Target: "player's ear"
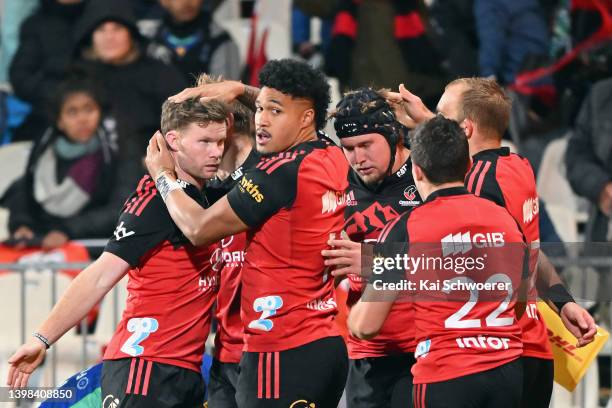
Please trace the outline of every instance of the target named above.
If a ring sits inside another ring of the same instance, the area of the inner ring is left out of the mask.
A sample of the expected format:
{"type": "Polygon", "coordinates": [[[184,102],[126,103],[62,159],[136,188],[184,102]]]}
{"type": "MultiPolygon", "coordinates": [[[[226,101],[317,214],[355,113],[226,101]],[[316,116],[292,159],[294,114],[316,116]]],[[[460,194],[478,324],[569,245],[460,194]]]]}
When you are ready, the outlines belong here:
{"type": "Polygon", "coordinates": [[[232,112],[229,112],[227,117],[226,120],[226,124],[228,131],[233,129],[235,121],[235,120],[234,116],[232,112]]]}
{"type": "Polygon", "coordinates": [[[471,120],[466,118],[462,121],[460,125],[464,131],[466,135],[466,138],[469,139],[471,138],[474,132],[474,124],[471,120]]]}
{"type": "Polygon", "coordinates": [[[164,136],[169,148],[169,150],[174,152],[179,150],[178,142],[179,136],[178,132],[175,130],[169,130],[171,131],[167,132],[165,136],[164,136]]]}
{"type": "Polygon", "coordinates": [[[413,179],[416,181],[423,181],[425,177],[422,169],[417,165],[413,162],[412,163],[412,171],[413,179]]]}
{"type": "Polygon", "coordinates": [[[312,125],[314,125],[315,115],[314,108],[310,108],[308,109],[307,109],[303,112],[302,117],[301,124],[303,128],[308,127],[312,125]]]}

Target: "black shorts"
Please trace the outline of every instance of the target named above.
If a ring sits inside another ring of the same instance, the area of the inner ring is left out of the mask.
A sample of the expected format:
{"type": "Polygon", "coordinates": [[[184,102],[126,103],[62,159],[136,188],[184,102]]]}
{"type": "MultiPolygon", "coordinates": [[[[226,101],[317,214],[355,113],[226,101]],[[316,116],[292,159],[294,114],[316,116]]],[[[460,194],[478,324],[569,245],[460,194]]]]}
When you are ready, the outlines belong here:
{"type": "Polygon", "coordinates": [[[412,379],[411,368],[415,361],[413,353],[399,355],[349,360],[349,372],[346,386],[347,408],[381,408],[412,407],[412,379]]]}
{"type": "Polygon", "coordinates": [[[549,406],[553,387],[554,375],[554,361],[550,360],[531,357],[522,357],[524,373],[523,380],[523,396],[521,402],[521,408],[548,408],[549,406]]]}
{"type": "Polygon", "coordinates": [[[238,363],[223,363],[216,359],[213,359],[208,386],[208,406],[212,408],[237,408],[236,397],[236,392],[240,370],[238,363]]]}
{"type": "Polygon", "coordinates": [[[205,384],[200,373],[187,369],[171,365],[154,362],[138,358],[128,358],[115,360],[105,360],[102,369],[101,390],[102,406],[131,407],[139,408],[162,407],[190,408],[195,407],[201,408],[204,402],[205,384]]]}
{"type": "Polygon", "coordinates": [[[315,407],[319,408],[336,407],[342,395],[346,380],[348,368],[348,358],[345,343],[340,336],[320,339],[293,349],[277,352],[260,353],[256,352],[244,352],[240,364],[240,373],[236,398],[240,408],[280,407],[285,408],[304,408],[315,407]]]}
{"type": "Polygon", "coordinates": [[[475,407],[484,408],[518,408],[521,400],[523,377],[523,367],[521,358],[493,369],[440,382],[425,384],[415,384],[413,388],[413,408],[471,408],[475,407]]]}

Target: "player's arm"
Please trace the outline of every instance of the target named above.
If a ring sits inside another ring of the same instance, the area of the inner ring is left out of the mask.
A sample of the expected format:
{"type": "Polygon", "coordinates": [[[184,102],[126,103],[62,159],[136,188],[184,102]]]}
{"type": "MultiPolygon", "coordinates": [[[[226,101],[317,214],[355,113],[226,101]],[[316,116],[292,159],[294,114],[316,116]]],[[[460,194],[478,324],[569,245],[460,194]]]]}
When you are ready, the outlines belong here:
{"type": "Polygon", "coordinates": [[[188,195],[178,184],[174,170],[174,162],[167,148],[166,143],[161,133],[157,132],[150,140],[147,150],[146,162],[149,172],[154,179],[158,190],[167,207],[174,222],[192,244],[198,246],[212,243],[231,235],[248,230],[247,225],[240,219],[229,204],[226,196],[222,198],[209,208],[205,209],[188,195]]]}
{"type": "MultiPolygon", "coordinates": [[[[36,332],[45,337],[50,345],[54,343],[85,317],[92,307],[101,301],[101,300],[128,271],[130,267],[126,261],[111,253],[105,251],[99,258],[77,275],[48,316],[36,332]]],[[[21,346],[8,360],[10,365],[7,382],[10,387],[25,387],[31,374],[43,361],[46,351],[46,345],[38,338],[32,337],[29,341],[21,346]]]]}
{"type": "Polygon", "coordinates": [[[169,100],[175,103],[179,103],[192,98],[199,98],[204,102],[211,99],[221,100],[227,103],[237,99],[248,107],[255,109],[255,101],[259,93],[259,88],[246,85],[238,81],[230,81],[232,80],[215,83],[205,84],[195,87],[185,89],[179,93],[169,98],[169,100]]]}
{"type": "MultiPolygon", "coordinates": [[[[352,307],[348,317],[347,325],[353,335],[362,339],[370,339],[376,336],[380,331],[392,307],[395,300],[399,295],[399,291],[386,289],[380,284],[396,281],[404,276],[405,271],[397,266],[392,270],[387,270],[374,274],[370,273],[370,282],[366,287],[359,301],[352,307]]],[[[408,215],[404,215],[390,222],[382,231],[378,242],[373,250],[377,257],[395,258],[397,254],[406,254],[408,247],[408,237],[405,219],[408,215]]]]}
{"type": "Polygon", "coordinates": [[[592,342],[597,331],[597,327],[593,318],[586,310],[576,303],[572,296],[564,285],[555,268],[543,251],[540,250],[538,260],[536,274],[536,287],[539,295],[561,318],[566,328],[577,338],[579,347],[586,345],[592,342]]]}

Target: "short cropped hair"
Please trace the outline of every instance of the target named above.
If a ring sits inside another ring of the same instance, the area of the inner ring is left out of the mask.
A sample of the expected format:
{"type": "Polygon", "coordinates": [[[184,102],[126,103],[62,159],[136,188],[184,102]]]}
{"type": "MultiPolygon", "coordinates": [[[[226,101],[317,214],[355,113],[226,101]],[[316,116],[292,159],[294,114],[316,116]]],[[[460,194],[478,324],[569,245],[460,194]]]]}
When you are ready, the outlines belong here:
{"type": "Polygon", "coordinates": [[[501,138],[508,127],[511,109],[511,100],[500,85],[494,79],[480,78],[460,78],[449,83],[446,88],[456,85],[463,85],[465,89],[462,94],[461,109],[459,109],[463,116],[459,121],[460,122],[467,118],[476,123],[480,127],[492,131],[501,138]]]}
{"type": "Polygon", "coordinates": [[[189,99],[179,103],[176,103],[166,100],[162,106],[161,123],[161,130],[164,135],[172,130],[179,131],[184,129],[193,123],[202,126],[207,126],[210,122],[221,123],[226,121],[229,113],[227,105],[219,101],[211,100],[203,104],[197,99],[189,99]]]}
{"type": "MultiPolygon", "coordinates": [[[[254,135],[254,110],[248,107],[240,101],[236,100],[227,105],[234,118],[234,129],[236,133],[252,136],[254,135]]],[[[202,72],[198,77],[196,86],[200,86],[206,84],[219,83],[225,79],[221,76],[212,76],[202,72]]]]}
{"type": "Polygon", "coordinates": [[[272,60],[265,64],[259,75],[260,85],[277,90],[287,95],[297,98],[305,98],[311,100],[313,104],[315,115],[315,124],[316,130],[322,130],[325,126],[328,106],[330,102],[330,87],[324,74],[318,69],[316,69],[304,62],[290,59],[283,59],[279,60],[272,60]]]}
{"type": "Polygon", "coordinates": [[[411,147],[411,160],[422,169],[428,180],[434,185],[459,181],[463,182],[470,165],[469,147],[465,133],[456,121],[448,119],[438,115],[416,129],[410,137],[411,147]]]}

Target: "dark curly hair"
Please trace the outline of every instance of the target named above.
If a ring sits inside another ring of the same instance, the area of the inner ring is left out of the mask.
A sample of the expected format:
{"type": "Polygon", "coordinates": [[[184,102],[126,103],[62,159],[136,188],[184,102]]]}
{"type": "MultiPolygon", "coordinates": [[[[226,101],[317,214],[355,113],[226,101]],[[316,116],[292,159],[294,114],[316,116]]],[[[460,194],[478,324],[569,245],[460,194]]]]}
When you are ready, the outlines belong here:
{"type": "Polygon", "coordinates": [[[330,102],[330,89],[325,76],[321,71],[312,67],[305,62],[289,59],[283,59],[279,60],[271,60],[265,65],[259,74],[259,80],[261,86],[272,88],[290,96],[300,98],[306,98],[312,100],[314,108],[316,130],[320,130],[324,127],[326,122],[327,108],[330,102]]]}

